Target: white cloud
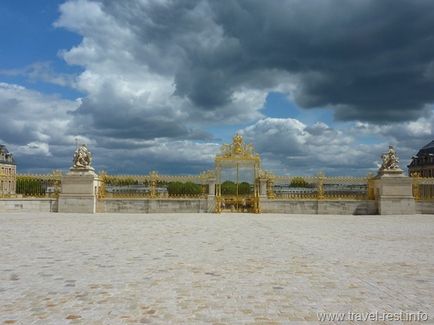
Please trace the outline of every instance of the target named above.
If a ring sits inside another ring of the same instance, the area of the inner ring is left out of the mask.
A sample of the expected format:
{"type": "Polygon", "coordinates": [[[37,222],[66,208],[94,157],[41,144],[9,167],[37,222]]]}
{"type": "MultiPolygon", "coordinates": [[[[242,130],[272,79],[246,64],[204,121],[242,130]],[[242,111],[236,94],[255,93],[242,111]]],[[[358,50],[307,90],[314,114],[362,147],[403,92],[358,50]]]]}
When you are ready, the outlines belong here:
{"type": "MultiPolygon", "coordinates": [[[[18,165],[20,169],[44,169],[61,168],[65,169],[69,167],[76,140],[80,143],[87,143],[94,153],[95,163],[99,169],[107,169],[119,173],[144,173],[154,169],[164,173],[196,173],[212,167],[214,158],[219,149],[219,145],[211,141],[180,140],[168,138],[131,139],[131,134],[126,137],[107,136],[95,130],[87,130],[78,124],[74,112],[82,103],[81,99],[72,101],[44,95],[17,85],[0,83],[0,115],[3,125],[0,135],[0,142],[5,143],[18,159],[18,165]]],[[[308,125],[296,119],[286,118],[263,118],[241,130],[247,142],[253,142],[257,151],[261,154],[264,168],[287,174],[315,174],[321,170],[329,174],[365,175],[369,171],[375,171],[381,153],[387,149],[388,144],[396,145],[398,153],[401,157],[401,167],[405,168],[409,158],[423,145],[429,141],[432,133],[433,115],[429,115],[416,121],[379,126],[367,123],[358,123],[340,128],[330,126],[323,122],[319,122],[308,125]],[[362,143],[365,136],[375,139],[372,143],[362,143]]],[[[115,124],[119,121],[111,115],[105,116],[115,124]]],[[[131,126],[125,130],[129,135],[132,131],[131,126]]]]}
{"type": "Polygon", "coordinates": [[[67,100],[54,96],[44,95],[38,92],[27,89],[21,86],[4,83],[0,83],[0,119],[2,122],[1,139],[6,142],[22,145],[35,142],[40,143],[46,143],[49,141],[53,143],[68,143],[66,133],[69,128],[69,122],[71,118],[69,113],[73,111],[79,106],[79,102],[75,101],[67,100]]]}
{"type": "Polygon", "coordinates": [[[50,62],[36,62],[23,68],[11,69],[0,69],[0,76],[22,76],[26,77],[29,81],[34,82],[42,81],[45,82],[65,87],[76,88],[75,80],[75,76],[70,74],[60,73],[55,72],[50,62]]]}
{"type": "MultiPolygon", "coordinates": [[[[6,143],[17,156],[24,158],[18,164],[25,168],[69,167],[76,138],[90,146],[98,166],[120,172],[143,172],[152,169],[175,173],[196,172],[212,166],[218,146],[206,130],[210,126],[217,128],[225,124],[251,124],[242,130],[247,140],[253,142],[262,156],[264,168],[291,174],[312,174],[321,170],[335,174],[364,174],[375,167],[381,153],[391,144],[396,145],[403,162],[432,137],[434,120],[432,112],[411,122],[377,124],[349,122],[346,127],[338,127],[320,122],[309,124],[290,118],[265,118],[261,111],[269,91],[279,91],[308,106],[323,102],[326,90],[337,81],[351,84],[351,77],[348,81],[330,77],[328,68],[323,72],[312,69],[318,61],[311,55],[305,59],[302,52],[299,57],[286,55],[301,45],[269,38],[275,27],[292,28],[286,23],[295,24],[285,13],[273,12],[259,37],[243,21],[261,28],[254,19],[255,13],[260,19],[266,10],[279,7],[265,5],[260,1],[244,8],[235,2],[230,2],[240,20],[221,22],[225,16],[233,17],[218,2],[153,0],[111,1],[70,0],[61,5],[59,20],[53,25],[78,33],[83,39],[73,48],[61,50],[59,54],[68,64],[81,66],[84,71],[77,76],[55,74],[47,63],[37,63],[20,70],[3,70],[0,74],[22,75],[60,85],[74,87],[84,93],[83,98],[73,101],[47,95],[16,85],[0,83],[0,118],[2,122],[0,141],[6,143]],[[258,12],[246,10],[258,6],[258,12]],[[282,21],[273,20],[275,13],[282,21]]],[[[426,68],[426,77],[431,78],[432,63],[426,68]]],[[[337,64],[334,59],[323,64],[337,64]]],[[[343,92],[332,93],[339,97],[343,92]]]]}
{"type": "Polygon", "coordinates": [[[359,143],[355,137],[347,134],[345,130],[334,129],[321,122],[309,126],[295,119],[266,118],[240,131],[247,140],[255,144],[257,149],[264,157],[264,167],[272,169],[278,173],[285,173],[294,175],[301,174],[314,174],[322,170],[330,174],[341,174],[346,173],[362,175],[374,170],[380,153],[384,145],[373,145],[369,146],[359,143]]]}
{"type": "Polygon", "coordinates": [[[31,142],[23,146],[17,146],[15,150],[15,154],[27,156],[27,155],[40,156],[44,156],[48,157],[52,156],[48,143],[38,142],[31,142]]]}
{"type": "Polygon", "coordinates": [[[380,125],[376,124],[357,122],[351,132],[355,136],[359,135],[373,137],[380,141],[393,145],[397,147],[397,151],[401,158],[401,167],[404,168],[410,161],[411,156],[415,155],[420,148],[434,139],[433,135],[434,133],[434,110],[431,109],[423,116],[414,121],[410,121],[397,123],[388,123],[380,125]]]}
{"type": "MultiPolygon", "coordinates": [[[[113,3],[104,7],[103,3],[83,0],[65,2],[60,8],[61,15],[55,25],[79,33],[83,38],[81,43],[71,49],[62,51],[62,56],[68,64],[84,66],[85,70],[77,79],[77,88],[86,93],[87,104],[78,112],[92,117],[84,119],[89,123],[88,127],[103,128],[105,121],[99,120],[102,115],[118,116],[115,111],[122,111],[127,118],[118,120],[120,129],[130,124],[130,118],[154,121],[156,117],[164,115],[187,129],[207,123],[236,123],[256,120],[262,116],[259,111],[265,102],[267,91],[246,87],[236,87],[227,102],[214,109],[205,109],[199,107],[176,86],[176,77],[191,58],[186,58],[186,48],[212,52],[217,49],[225,41],[222,28],[213,21],[211,12],[207,2],[198,2],[187,12],[183,12],[184,19],[190,23],[182,31],[172,30],[168,31],[169,26],[157,26],[150,12],[155,9],[156,1],[135,2],[138,12],[133,12],[132,7],[119,4],[119,8],[114,9],[118,4],[113,3]],[[160,28],[167,34],[176,34],[171,42],[161,43],[153,36],[145,37],[160,28]],[[107,101],[116,102],[116,107],[107,104],[107,101]],[[139,11],[141,16],[137,17],[139,11]]],[[[165,128],[146,133],[146,137],[173,137],[165,128]]],[[[209,83],[209,91],[213,93],[213,80],[207,79],[203,83],[209,83]]],[[[188,132],[184,131],[184,137],[188,136],[188,132]]],[[[165,4],[159,1],[158,5],[165,4]]],[[[172,2],[171,6],[176,7],[172,2]]]]}

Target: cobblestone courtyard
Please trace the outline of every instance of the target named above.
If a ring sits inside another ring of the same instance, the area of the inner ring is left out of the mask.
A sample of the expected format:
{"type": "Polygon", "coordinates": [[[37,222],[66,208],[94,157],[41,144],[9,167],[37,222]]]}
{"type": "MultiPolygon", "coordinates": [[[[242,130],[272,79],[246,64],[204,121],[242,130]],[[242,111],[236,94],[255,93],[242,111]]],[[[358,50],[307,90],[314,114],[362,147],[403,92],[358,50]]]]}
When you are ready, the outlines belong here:
{"type": "Polygon", "coordinates": [[[434,216],[341,216],[172,214],[124,215],[0,214],[0,324],[129,324],[133,323],[168,324],[318,324],[317,312],[396,312],[428,312],[431,324],[434,313],[434,216]]]}

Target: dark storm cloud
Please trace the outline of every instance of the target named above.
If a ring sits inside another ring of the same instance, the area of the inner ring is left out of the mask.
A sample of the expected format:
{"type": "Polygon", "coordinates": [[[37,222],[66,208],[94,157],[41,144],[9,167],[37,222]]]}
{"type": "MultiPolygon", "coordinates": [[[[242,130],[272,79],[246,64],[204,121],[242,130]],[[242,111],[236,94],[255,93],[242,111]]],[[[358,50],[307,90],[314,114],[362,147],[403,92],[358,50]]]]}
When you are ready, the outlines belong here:
{"type": "Polygon", "coordinates": [[[172,117],[170,108],[164,107],[142,107],[140,105],[132,105],[112,94],[107,94],[94,99],[85,98],[77,111],[71,112],[76,131],[83,135],[100,138],[99,139],[104,142],[104,137],[111,139],[137,139],[146,140],[161,137],[191,139],[209,139],[210,135],[206,132],[189,128],[172,117]]]}
{"type": "Polygon", "coordinates": [[[0,142],[7,144],[25,169],[70,167],[76,137],[88,144],[94,154],[96,168],[118,173],[129,172],[146,173],[153,169],[170,173],[189,173],[209,168],[218,149],[207,129],[213,130],[216,137],[223,136],[228,124],[244,126],[243,133],[262,155],[264,168],[282,172],[312,174],[320,170],[335,174],[363,174],[375,168],[381,153],[391,144],[396,144],[400,157],[409,157],[432,138],[433,111],[428,108],[434,98],[434,1],[370,0],[270,0],[134,0],[126,1],[104,0],[70,0],[62,4],[56,27],[68,29],[82,36],[80,43],[69,49],[60,49],[59,54],[68,64],[83,67],[78,76],[54,75],[50,66],[37,64],[20,70],[2,70],[0,74],[22,76],[77,88],[84,98],[71,101],[47,95],[18,86],[0,83],[0,118],[4,126],[0,133],[0,142]],[[303,114],[296,115],[299,119],[269,119],[261,109],[270,91],[284,93],[304,108],[327,107],[334,109],[336,119],[365,121],[350,123],[313,123],[322,117],[303,114]]]}
{"type": "MultiPolygon", "coordinates": [[[[104,10],[131,28],[146,45],[150,44],[173,60],[149,58],[155,64],[149,65],[161,73],[169,73],[175,68],[176,95],[186,96],[196,105],[205,110],[215,110],[231,101],[234,91],[245,85],[251,85],[256,76],[261,76],[266,71],[276,72],[276,78],[266,79],[265,84],[256,87],[272,87],[281,82],[277,78],[286,72],[294,78],[297,88],[292,94],[299,105],[306,108],[327,106],[335,109],[336,117],[342,120],[396,121],[416,118],[434,99],[434,2],[430,0],[409,1],[405,0],[363,1],[318,0],[254,1],[249,0],[197,1],[188,0],[168,2],[134,2],[104,1],[104,10]]],[[[143,49],[137,45],[135,55],[140,56],[143,49]]]]}

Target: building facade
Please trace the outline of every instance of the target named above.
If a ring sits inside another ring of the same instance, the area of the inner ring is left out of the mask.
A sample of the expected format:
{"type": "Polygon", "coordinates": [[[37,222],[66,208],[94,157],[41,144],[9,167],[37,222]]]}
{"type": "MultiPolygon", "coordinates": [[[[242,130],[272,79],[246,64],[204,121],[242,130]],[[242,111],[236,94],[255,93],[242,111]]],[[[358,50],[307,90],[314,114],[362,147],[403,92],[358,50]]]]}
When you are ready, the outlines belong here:
{"type": "Polygon", "coordinates": [[[427,178],[434,178],[434,140],[433,140],[418,151],[417,155],[413,156],[410,165],[408,165],[409,175],[419,177],[421,182],[415,195],[416,199],[421,199],[432,200],[434,197],[434,185],[427,183],[426,184],[427,178]]]}
{"type": "Polygon", "coordinates": [[[418,151],[416,155],[412,157],[412,161],[407,167],[410,175],[417,173],[422,177],[434,177],[434,140],[433,140],[418,151]]]}
{"type": "Polygon", "coordinates": [[[13,156],[7,149],[4,145],[0,145],[0,196],[14,195],[16,192],[16,165],[13,156]]]}

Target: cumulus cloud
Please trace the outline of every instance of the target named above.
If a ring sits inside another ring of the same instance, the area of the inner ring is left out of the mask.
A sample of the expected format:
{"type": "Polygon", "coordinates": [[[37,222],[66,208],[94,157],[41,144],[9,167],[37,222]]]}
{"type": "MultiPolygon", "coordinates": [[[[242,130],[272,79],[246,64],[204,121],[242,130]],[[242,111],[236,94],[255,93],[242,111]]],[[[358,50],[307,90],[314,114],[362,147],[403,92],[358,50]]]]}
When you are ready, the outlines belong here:
{"type": "Polygon", "coordinates": [[[5,144],[14,155],[20,171],[35,171],[46,172],[55,169],[67,169],[71,164],[72,156],[76,143],[84,143],[88,144],[95,157],[95,165],[99,170],[103,169],[118,173],[126,172],[135,173],[139,172],[146,173],[152,170],[169,173],[197,173],[212,167],[213,158],[218,149],[217,144],[210,142],[201,142],[190,140],[175,140],[168,138],[161,138],[148,140],[144,139],[133,140],[125,137],[108,137],[95,130],[85,131],[75,118],[76,110],[83,105],[81,100],[74,101],[62,99],[55,96],[48,96],[21,86],[4,83],[0,83],[0,119],[2,123],[2,128],[0,134],[0,143],[5,144]]]}
{"type": "Polygon", "coordinates": [[[283,173],[294,175],[311,175],[322,171],[332,175],[342,175],[348,173],[352,175],[363,175],[376,170],[378,155],[384,148],[384,144],[369,146],[362,144],[345,129],[341,130],[332,128],[321,122],[311,125],[307,125],[295,119],[267,118],[241,130],[247,141],[254,143],[258,152],[262,154],[265,168],[269,168],[278,173],[283,173]]]}
{"type": "Polygon", "coordinates": [[[53,68],[51,62],[46,61],[44,62],[36,62],[29,65],[23,68],[9,69],[0,69],[0,76],[22,76],[26,77],[29,81],[34,82],[42,81],[45,82],[65,87],[76,88],[75,81],[76,76],[71,74],[63,73],[56,72],[53,68]]]}
{"type": "Polygon", "coordinates": [[[134,142],[134,150],[130,141],[124,143],[120,143],[116,140],[118,147],[113,143],[108,143],[110,150],[105,150],[98,147],[95,151],[95,161],[101,169],[109,170],[114,173],[121,173],[145,174],[152,170],[155,170],[163,174],[197,174],[205,170],[213,168],[213,162],[215,155],[218,151],[218,144],[210,142],[200,142],[189,140],[181,140],[157,139],[159,140],[140,141],[134,142]]]}
{"type": "Polygon", "coordinates": [[[49,145],[47,143],[39,142],[31,142],[23,146],[20,146],[16,147],[14,154],[16,155],[31,156],[40,156],[51,157],[52,155],[49,149],[49,145]]]}
{"type": "Polygon", "coordinates": [[[425,115],[420,117],[414,121],[395,123],[386,123],[380,126],[380,125],[364,122],[357,122],[354,127],[350,131],[354,136],[358,136],[362,135],[366,136],[375,137],[381,141],[387,141],[388,143],[396,146],[402,162],[402,167],[404,167],[410,162],[410,158],[417,153],[420,148],[433,140],[434,111],[432,110],[425,115]]]}
{"type": "Polygon", "coordinates": [[[1,140],[7,143],[13,143],[19,145],[26,145],[33,142],[41,142],[45,143],[50,142],[54,144],[63,144],[67,143],[71,140],[65,133],[65,129],[69,129],[69,114],[79,106],[79,101],[66,100],[55,96],[44,95],[39,92],[30,90],[18,85],[4,83],[0,83],[0,120],[2,121],[1,134],[1,140]]]}
{"type": "MultiPolygon", "coordinates": [[[[196,173],[212,168],[215,155],[219,149],[219,144],[210,139],[206,141],[198,141],[194,139],[154,138],[153,139],[109,136],[99,134],[97,130],[89,131],[89,137],[76,122],[75,111],[83,106],[80,100],[70,101],[32,91],[21,86],[0,83],[0,117],[3,123],[0,142],[5,143],[15,155],[20,170],[49,171],[55,168],[65,169],[70,166],[75,143],[87,143],[93,152],[95,167],[99,170],[105,169],[112,173],[146,173],[152,170],[174,174],[196,173]]],[[[364,175],[376,169],[380,155],[391,144],[397,145],[398,152],[402,158],[402,167],[405,167],[406,161],[420,147],[429,141],[434,121],[434,113],[414,121],[389,124],[381,127],[376,124],[364,122],[338,127],[333,127],[322,122],[307,124],[293,118],[264,118],[240,130],[246,141],[254,144],[256,149],[261,155],[264,168],[280,173],[295,175],[312,175],[321,170],[330,175],[364,175]],[[375,143],[366,144],[359,139],[364,136],[374,137],[375,143]]]]}
{"type": "MultiPolygon", "coordinates": [[[[164,45],[146,38],[146,33],[151,33],[155,23],[151,21],[151,17],[137,16],[134,8],[146,11],[152,5],[148,3],[132,2],[127,6],[81,0],[67,2],[61,6],[61,16],[55,26],[67,28],[83,35],[83,41],[71,49],[63,51],[63,58],[70,64],[81,65],[86,69],[77,79],[77,87],[87,95],[82,104],[75,114],[76,120],[88,130],[92,129],[100,135],[138,139],[151,139],[161,137],[181,139],[206,139],[210,137],[208,133],[200,130],[199,124],[214,122],[235,123],[241,121],[251,121],[262,116],[258,111],[265,101],[266,93],[240,86],[228,93],[228,99],[218,103],[218,108],[212,109],[200,104],[200,98],[206,99],[219,92],[212,84],[216,76],[208,76],[204,70],[204,80],[191,79],[188,70],[179,70],[187,64],[184,50],[177,44],[168,42],[164,45]],[[189,86],[185,83],[183,87],[175,80],[183,75],[184,79],[200,84],[208,84],[208,88],[200,90],[195,96],[187,96],[188,91],[181,88],[195,89],[196,85],[189,86]],[[111,12],[110,7],[119,6],[115,11],[111,12]]],[[[216,25],[208,31],[199,31],[200,25],[196,24],[182,42],[192,46],[190,36],[201,46],[211,45],[214,41],[209,38],[219,29],[216,25]]],[[[193,24],[198,21],[213,22],[205,14],[207,6],[196,5],[190,13],[185,13],[185,18],[193,24]]]]}
{"type": "Polygon", "coordinates": [[[126,1],[104,0],[69,0],[60,6],[60,17],[53,25],[81,35],[81,41],[71,48],[59,50],[59,56],[68,63],[83,68],[77,75],[55,73],[48,62],[38,62],[21,69],[1,70],[0,74],[25,77],[74,88],[83,94],[83,99],[73,101],[47,95],[11,84],[0,84],[0,118],[5,121],[0,137],[19,156],[40,157],[21,166],[29,168],[68,166],[76,137],[93,147],[96,166],[118,172],[156,170],[178,173],[199,171],[210,167],[217,147],[214,139],[222,134],[209,132],[225,125],[244,125],[241,131],[262,155],[265,168],[292,174],[311,174],[321,170],[335,174],[364,174],[375,167],[380,153],[390,144],[396,144],[404,157],[409,156],[432,137],[434,87],[434,50],[432,34],[434,27],[434,3],[430,1],[395,1],[283,0],[279,2],[242,0],[213,1],[209,0],[136,0],[126,1]],[[262,109],[270,91],[284,93],[299,106],[307,109],[321,107],[331,108],[337,120],[350,121],[346,123],[304,123],[299,120],[266,118],[262,109]]]}
{"type": "MultiPolygon", "coordinates": [[[[416,119],[434,99],[432,71],[434,52],[432,33],[434,26],[434,3],[430,1],[361,1],[318,0],[312,1],[288,0],[277,2],[239,0],[221,1],[194,0],[172,1],[148,1],[78,0],[66,2],[61,8],[61,16],[55,25],[77,32],[83,36],[83,42],[62,54],[68,63],[84,66],[87,70],[80,78],[80,87],[92,96],[103,87],[122,89],[125,99],[138,100],[143,104],[140,112],[145,114],[166,107],[178,114],[181,109],[186,118],[223,122],[258,118],[267,92],[274,88],[286,91],[302,107],[331,107],[337,119],[378,122],[416,119]]],[[[95,107],[90,113],[98,115],[95,107]]]]}
{"type": "Polygon", "coordinates": [[[217,22],[223,27],[227,38],[233,38],[239,41],[242,60],[250,63],[249,69],[259,66],[284,70],[297,76],[297,88],[293,96],[302,107],[322,107],[327,106],[335,109],[337,119],[346,120],[365,120],[379,122],[386,121],[415,119],[424,108],[424,104],[433,102],[433,80],[425,77],[429,73],[434,53],[432,35],[434,12],[434,3],[427,1],[410,2],[404,1],[352,1],[324,0],[312,1],[289,0],[280,2],[246,1],[212,2],[217,22]]]}
{"type": "Polygon", "coordinates": [[[307,125],[296,119],[268,118],[262,119],[239,131],[245,136],[246,140],[254,144],[264,161],[264,167],[279,173],[284,173],[292,175],[311,175],[321,171],[331,175],[365,175],[370,172],[375,173],[379,166],[381,154],[386,151],[389,145],[394,145],[401,160],[401,168],[405,170],[412,156],[424,145],[432,140],[434,120],[434,111],[414,121],[410,121],[397,123],[393,122],[381,125],[367,122],[358,122],[332,127],[322,122],[307,125]]]}
{"type": "Polygon", "coordinates": [[[69,158],[64,155],[68,147],[72,148],[76,135],[73,125],[70,124],[71,113],[80,106],[80,102],[63,99],[56,96],[50,96],[14,84],[0,83],[0,120],[2,124],[0,132],[0,143],[5,144],[15,156],[20,170],[30,169],[35,170],[50,170],[54,168],[64,168],[69,165],[69,158]]]}

